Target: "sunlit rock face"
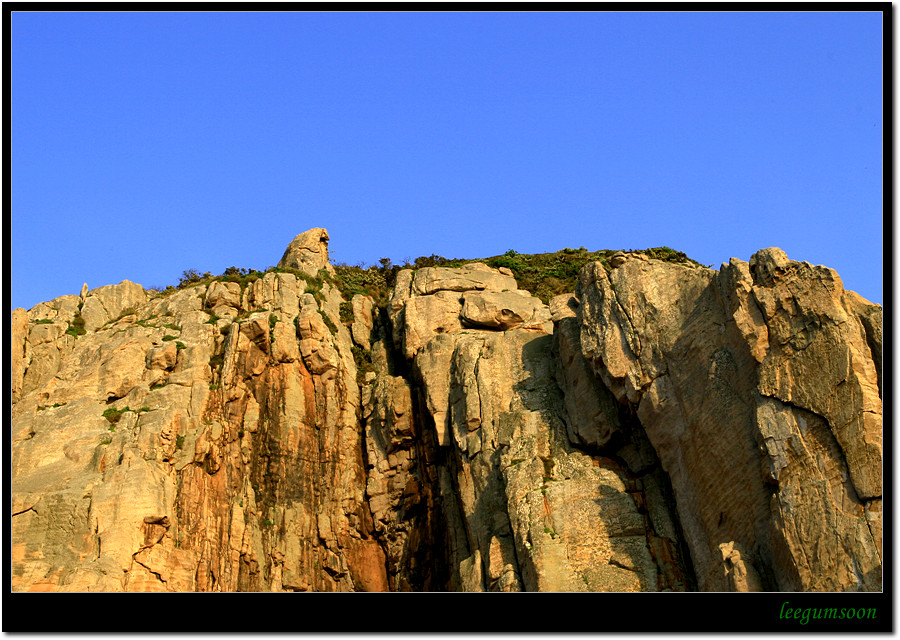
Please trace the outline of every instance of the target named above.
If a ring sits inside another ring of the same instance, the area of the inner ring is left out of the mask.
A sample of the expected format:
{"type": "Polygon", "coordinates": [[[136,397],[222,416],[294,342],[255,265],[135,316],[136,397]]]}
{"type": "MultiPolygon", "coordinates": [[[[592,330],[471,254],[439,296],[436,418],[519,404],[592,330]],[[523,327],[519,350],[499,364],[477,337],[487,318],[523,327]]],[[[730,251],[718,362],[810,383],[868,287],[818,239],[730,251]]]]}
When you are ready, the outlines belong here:
{"type": "Polygon", "coordinates": [[[777,590],[880,590],[881,581],[881,524],[882,424],[879,379],[881,336],[870,327],[880,308],[845,290],[834,270],[789,260],[779,248],[758,251],[747,264],[734,258],[717,272],[633,258],[608,271],[597,262],[582,270],[579,285],[582,354],[612,393],[635,413],[669,477],[699,588],[713,591],[755,587],[777,590]]]}
{"type": "Polygon", "coordinates": [[[151,292],[128,280],[13,311],[11,320],[12,456],[11,587],[16,591],[435,591],[879,590],[881,586],[881,308],[844,289],[833,270],[789,260],[779,249],[763,249],[747,263],[734,259],[717,271],[625,253],[583,267],[575,290],[545,302],[519,288],[512,271],[482,263],[399,271],[389,298],[377,299],[346,289],[328,259],[328,231],[317,227],[295,237],[275,270],[249,278],[208,280],[170,293],[151,292]]]}

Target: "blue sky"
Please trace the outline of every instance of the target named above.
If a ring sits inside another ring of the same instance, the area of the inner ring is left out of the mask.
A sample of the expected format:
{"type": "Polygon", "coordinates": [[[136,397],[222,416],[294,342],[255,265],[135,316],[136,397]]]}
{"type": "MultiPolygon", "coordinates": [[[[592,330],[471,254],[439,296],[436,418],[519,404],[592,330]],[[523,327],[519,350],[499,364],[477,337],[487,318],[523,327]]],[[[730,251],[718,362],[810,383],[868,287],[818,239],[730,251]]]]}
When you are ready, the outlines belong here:
{"type": "Polygon", "coordinates": [[[220,273],[230,265],[262,269],[276,264],[293,236],[316,225],[330,230],[332,261],[352,264],[435,254],[464,258],[576,248],[635,249],[667,245],[715,267],[734,256],[746,260],[761,247],[780,246],[790,258],[834,267],[847,288],[881,304],[883,265],[883,18],[877,12],[688,13],[13,13],[11,17],[11,306],[29,308],[43,300],[129,279],[148,287],[175,284],[185,268],[220,273]]]}

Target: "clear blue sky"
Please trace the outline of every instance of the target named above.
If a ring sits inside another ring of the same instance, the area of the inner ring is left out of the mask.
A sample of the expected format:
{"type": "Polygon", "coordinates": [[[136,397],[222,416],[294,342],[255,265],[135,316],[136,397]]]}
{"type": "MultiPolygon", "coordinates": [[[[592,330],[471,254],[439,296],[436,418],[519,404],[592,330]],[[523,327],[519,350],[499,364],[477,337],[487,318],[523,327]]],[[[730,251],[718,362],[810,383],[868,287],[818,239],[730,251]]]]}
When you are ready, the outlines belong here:
{"type": "Polygon", "coordinates": [[[710,13],[13,13],[11,37],[11,305],[15,308],[127,279],[149,286],[175,284],[185,268],[220,273],[230,266],[261,268],[276,264],[293,236],[313,226],[328,228],[333,261],[353,264],[434,254],[464,258],[576,248],[635,249],[667,245],[715,267],[734,256],[747,261],[757,249],[779,245],[791,258],[834,267],[849,288],[881,304],[883,265],[883,15],[877,12],[710,13]]]}

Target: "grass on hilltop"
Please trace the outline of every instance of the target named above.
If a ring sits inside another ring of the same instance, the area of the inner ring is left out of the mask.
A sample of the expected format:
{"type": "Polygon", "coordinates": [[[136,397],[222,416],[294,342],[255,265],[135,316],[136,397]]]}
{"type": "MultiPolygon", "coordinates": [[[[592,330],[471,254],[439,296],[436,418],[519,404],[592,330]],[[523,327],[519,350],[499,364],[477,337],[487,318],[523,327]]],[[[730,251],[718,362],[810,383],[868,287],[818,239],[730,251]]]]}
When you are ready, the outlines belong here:
{"type": "MultiPolygon", "coordinates": [[[[590,251],[582,247],[578,249],[567,248],[551,253],[523,254],[510,250],[501,255],[478,259],[449,259],[439,255],[421,256],[411,262],[406,258],[402,264],[395,264],[388,258],[381,258],[378,265],[338,263],[334,265],[335,275],[330,275],[323,269],[314,277],[297,270],[269,267],[263,271],[229,266],[222,275],[214,276],[209,271],[202,274],[193,269],[184,271],[177,285],[148,289],[162,295],[191,287],[216,281],[238,283],[242,289],[267,273],[291,273],[307,282],[309,291],[319,295],[323,284],[327,282],[337,287],[348,301],[355,293],[371,296],[378,307],[388,303],[398,272],[403,269],[417,269],[427,267],[458,267],[471,262],[482,262],[494,268],[506,267],[512,272],[520,288],[528,291],[546,303],[555,295],[573,291],[578,274],[585,264],[596,260],[606,264],[616,250],[590,251]]],[[[642,253],[652,258],[688,266],[704,266],[682,253],[665,246],[628,252],[642,253]]]]}

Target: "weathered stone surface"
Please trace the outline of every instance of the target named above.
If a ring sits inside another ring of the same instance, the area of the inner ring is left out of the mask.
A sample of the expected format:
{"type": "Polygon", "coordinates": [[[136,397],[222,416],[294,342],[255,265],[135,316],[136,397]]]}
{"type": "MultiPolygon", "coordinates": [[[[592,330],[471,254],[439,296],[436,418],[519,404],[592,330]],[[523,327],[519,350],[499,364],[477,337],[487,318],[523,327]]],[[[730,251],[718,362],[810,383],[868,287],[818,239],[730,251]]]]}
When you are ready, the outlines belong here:
{"type": "Polygon", "coordinates": [[[95,309],[96,313],[92,317],[95,323],[105,316],[104,322],[117,319],[127,309],[135,309],[147,302],[148,298],[142,286],[124,279],[120,284],[102,286],[90,291],[84,299],[84,305],[82,309],[82,314],[85,318],[87,330],[93,330],[102,325],[92,325],[88,320],[86,309],[95,309]]]}
{"type": "Polygon", "coordinates": [[[294,362],[300,359],[301,357],[294,327],[290,324],[281,321],[277,321],[272,328],[271,333],[272,356],[275,361],[283,363],[294,362]]]}
{"type": "Polygon", "coordinates": [[[109,322],[110,318],[108,313],[97,296],[90,296],[85,299],[81,312],[81,315],[84,321],[84,326],[87,331],[95,331],[109,322]]]}
{"type": "Polygon", "coordinates": [[[763,591],[763,585],[755,569],[744,562],[741,552],[735,542],[727,542],[719,545],[725,571],[731,591],[743,592],[754,591],[763,591]]]}
{"type": "Polygon", "coordinates": [[[353,319],[351,331],[354,342],[362,348],[367,351],[371,349],[371,335],[373,328],[373,309],[374,307],[372,299],[368,296],[357,294],[351,299],[353,314],[353,319]]]}
{"type": "Polygon", "coordinates": [[[327,230],[322,228],[312,228],[298,235],[289,244],[277,266],[281,268],[299,270],[311,276],[316,276],[321,268],[333,274],[334,270],[328,259],[328,248],[329,236],[327,230]]]}
{"type": "Polygon", "coordinates": [[[204,303],[206,307],[211,309],[220,306],[232,307],[236,309],[241,307],[241,288],[238,283],[228,282],[212,282],[207,288],[204,303]]]}
{"type": "MultiPolygon", "coordinates": [[[[443,513],[447,514],[451,582],[457,590],[553,590],[562,591],[657,590],[657,566],[648,549],[646,520],[614,470],[598,468],[597,461],[573,448],[567,435],[565,408],[553,376],[550,356],[553,342],[549,308],[523,291],[470,291],[459,294],[433,285],[434,295],[394,296],[404,302],[406,349],[422,382],[425,402],[439,445],[448,449],[456,472],[441,475],[443,513]],[[600,477],[604,474],[616,487],[604,491],[600,477]]],[[[590,383],[597,386],[588,366],[582,362],[590,383]]]]}
{"type": "MultiPolygon", "coordinates": [[[[29,345],[27,318],[15,313],[23,395],[13,407],[13,590],[152,591],[320,590],[324,591],[388,589],[383,547],[360,514],[367,512],[362,437],[357,417],[360,401],[348,330],[332,334],[323,317],[337,316],[340,298],[334,290],[323,291],[321,305],[310,295],[309,309],[295,330],[300,288],[292,274],[267,274],[242,318],[210,324],[204,301],[223,307],[242,302],[229,282],[194,287],[140,303],[132,298],[136,313],[101,325],[81,336],[66,335],[59,305],[47,303],[35,311],[54,322],[34,325],[34,346],[29,345]],[[304,365],[300,345],[304,339],[316,342],[315,355],[329,354],[319,376],[304,365]],[[38,363],[24,357],[48,349],[38,363]],[[258,312],[257,301],[269,305],[258,312]]],[[[105,310],[124,306],[129,286],[96,290],[87,295],[105,310]]]]}
{"type": "Polygon", "coordinates": [[[438,443],[443,446],[450,445],[449,412],[450,398],[450,371],[451,361],[456,345],[456,339],[450,334],[439,333],[429,340],[415,358],[415,366],[421,372],[428,372],[428,379],[424,389],[425,403],[433,423],[438,443]]]}
{"type": "Polygon", "coordinates": [[[749,265],[734,259],[719,272],[649,260],[627,259],[609,274],[598,262],[582,271],[578,292],[582,353],[618,400],[633,407],[672,482],[681,522],[701,589],[753,588],[753,580],[737,565],[733,549],[738,549],[741,562],[756,569],[766,589],[809,590],[880,589],[880,560],[874,534],[865,523],[866,504],[880,493],[881,457],[881,408],[875,369],[861,321],[844,311],[844,290],[833,271],[790,260],[778,249],[756,253],[749,265]]]}
{"type": "Polygon", "coordinates": [[[416,271],[411,286],[411,294],[419,296],[432,294],[439,291],[456,291],[460,292],[473,290],[504,291],[517,289],[516,280],[510,275],[506,275],[482,263],[475,262],[467,264],[457,268],[441,267],[426,267],[416,271]]]}
{"type": "Polygon", "coordinates": [[[70,323],[78,312],[81,300],[78,296],[60,296],[50,301],[37,304],[27,312],[30,321],[35,322],[49,320],[70,323]]]}
{"type": "Polygon", "coordinates": [[[561,305],[557,301],[554,326],[554,372],[557,383],[564,393],[567,416],[566,426],[569,440],[596,452],[609,443],[614,434],[620,430],[617,402],[613,395],[594,374],[588,362],[582,355],[579,321],[569,304],[561,305]]]}
{"type": "Polygon", "coordinates": [[[162,346],[152,348],[148,351],[147,358],[147,369],[153,369],[171,370],[177,362],[177,345],[173,342],[169,342],[162,346]]]}
{"type": "Polygon", "coordinates": [[[854,487],[861,498],[866,499],[881,496],[881,452],[881,404],[876,367],[866,340],[866,331],[859,318],[845,311],[843,284],[834,270],[789,260],[781,249],[765,249],[754,255],[748,266],[754,283],[753,293],[768,331],[770,348],[760,368],[759,393],[807,410],[824,418],[843,452],[854,487]]]}
{"type": "Polygon", "coordinates": [[[331,331],[327,326],[321,314],[317,311],[303,311],[297,318],[297,328],[298,334],[301,339],[299,343],[299,351],[307,368],[314,374],[321,374],[337,368],[340,362],[340,357],[334,347],[331,331]]]}
{"type": "MultiPolygon", "coordinates": [[[[254,281],[244,289],[240,307],[245,312],[255,309],[262,308],[280,312],[286,319],[293,320],[298,314],[300,310],[300,297],[305,291],[306,287],[304,281],[293,274],[287,273],[266,273],[263,277],[254,281]]],[[[308,306],[315,308],[316,304],[314,299],[308,306]]]]}
{"type": "MultiPolygon", "coordinates": [[[[347,301],[332,280],[269,272],[245,285],[215,280],[153,297],[129,281],[13,311],[11,326],[11,572],[14,591],[434,591],[877,590],[882,587],[881,390],[882,309],[847,291],[832,270],[790,260],[778,249],[769,249],[713,270],[666,263],[634,253],[584,267],[576,292],[554,297],[548,306],[517,287],[511,271],[480,265],[399,271],[386,310],[360,294],[347,301]]],[[[327,231],[314,229],[295,238],[281,262],[314,276],[327,269],[327,231]]]]}
{"type": "Polygon", "coordinates": [[[845,291],[845,295],[842,300],[848,312],[857,316],[865,329],[867,343],[869,347],[878,378],[879,394],[882,394],[882,362],[883,340],[883,310],[881,305],[872,304],[853,291],[845,291]]]}
{"type": "Polygon", "coordinates": [[[434,445],[423,439],[417,429],[412,392],[408,382],[402,378],[379,373],[364,389],[363,411],[368,469],[365,489],[372,515],[364,514],[364,519],[371,518],[371,528],[386,541],[384,551],[388,570],[386,590],[410,590],[414,584],[425,590],[435,589],[435,570],[442,560],[432,556],[431,545],[442,535],[434,518],[436,508],[433,487],[436,477],[424,460],[433,454],[425,453],[434,445]]]}
{"type": "Polygon", "coordinates": [[[12,403],[17,402],[21,394],[26,366],[26,339],[28,335],[29,323],[28,313],[24,309],[18,308],[13,310],[10,323],[11,339],[11,381],[12,403]]]}
{"type": "Polygon", "coordinates": [[[504,330],[520,327],[527,328],[539,328],[550,320],[550,312],[543,303],[526,292],[516,291],[503,292],[467,292],[463,294],[463,304],[460,313],[461,322],[466,326],[504,330]]]}
{"type": "Polygon", "coordinates": [[[388,306],[388,311],[391,322],[393,344],[398,345],[402,344],[402,335],[405,325],[404,314],[405,304],[411,295],[411,289],[414,272],[410,269],[402,269],[396,274],[394,288],[388,306]]]}
{"type": "Polygon", "coordinates": [[[411,358],[436,335],[455,332],[462,329],[460,314],[462,304],[460,295],[452,291],[439,291],[435,295],[423,296],[413,296],[406,303],[403,313],[404,322],[403,343],[404,353],[407,358],[411,358]]]}
{"type": "Polygon", "coordinates": [[[577,317],[577,308],[580,304],[574,294],[561,294],[553,297],[550,301],[549,307],[551,319],[554,323],[566,318],[573,317],[577,317]]]}

